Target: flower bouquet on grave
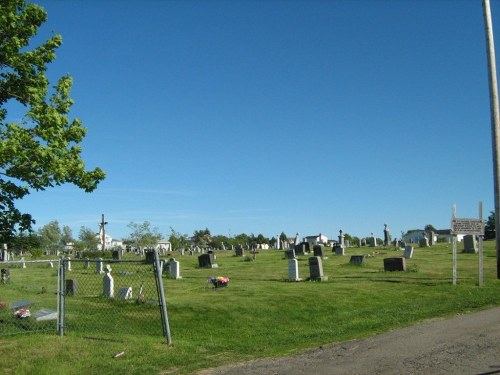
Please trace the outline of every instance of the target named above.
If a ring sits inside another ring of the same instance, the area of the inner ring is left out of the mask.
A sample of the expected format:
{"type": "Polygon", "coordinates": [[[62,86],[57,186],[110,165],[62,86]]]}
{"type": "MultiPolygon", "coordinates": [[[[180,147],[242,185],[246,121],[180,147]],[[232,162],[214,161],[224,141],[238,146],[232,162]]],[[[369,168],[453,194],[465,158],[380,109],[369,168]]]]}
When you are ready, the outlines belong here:
{"type": "Polygon", "coordinates": [[[215,288],[218,288],[227,287],[229,282],[229,279],[230,278],[218,276],[220,277],[211,277],[207,282],[213,284],[215,288]]]}
{"type": "Polygon", "coordinates": [[[20,308],[20,309],[15,311],[13,314],[14,318],[23,319],[27,318],[31,316],[31,314],[28,308],[20,308]]]}

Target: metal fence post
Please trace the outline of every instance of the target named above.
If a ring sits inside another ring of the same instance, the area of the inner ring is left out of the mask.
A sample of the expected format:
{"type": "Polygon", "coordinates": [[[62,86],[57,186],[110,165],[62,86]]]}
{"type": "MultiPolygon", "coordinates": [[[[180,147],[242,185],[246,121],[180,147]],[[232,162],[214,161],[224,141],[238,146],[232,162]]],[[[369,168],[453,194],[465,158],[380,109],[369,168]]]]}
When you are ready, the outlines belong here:
{"type": "Polygon", "coordinates": [[[58,328],[60,336],[64,336],[64,316],[65,294],[65,263],[64,265],[65,259],[59,261],[58,280],[58,294],[57,292],[58,300],[58,328]]]}
{"type": "Polygon", "coordinates": [[[155,268],[155,276],[158,295],[160,304],[160,308],[162,319],[163,333],[167,340],[167,344],[170,345],[172,344],[170,329],[169,325],[166,305],[163,285],[162,276],[162,270],[160,266],[160,261],[158,251],[154,249],[155,264],[154,262],[155,268]]]}

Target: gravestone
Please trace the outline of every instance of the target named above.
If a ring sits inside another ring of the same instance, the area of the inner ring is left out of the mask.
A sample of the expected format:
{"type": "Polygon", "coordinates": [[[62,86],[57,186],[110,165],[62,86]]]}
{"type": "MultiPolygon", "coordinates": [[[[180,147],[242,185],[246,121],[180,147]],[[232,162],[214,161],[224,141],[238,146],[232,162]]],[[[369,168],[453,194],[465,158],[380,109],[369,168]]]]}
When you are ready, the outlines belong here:
{"type": "Polygon", "coordinates": [[[338,238],[339,240],[339,244],[340,246],[344,246],[345,245],[344,240],[345,237],[342,230],[341,231],[340,229],[338,238]]]}
{"type": "Polygon", "coordinates": [[[465,253],[478,253],[478,246],[477,242],[476,237],[475,235],[465,235],[463,239],[464,250],[462,251],[465,253]]]}
{"type": "Polygon", "coordinates": [[[393,258],[385,258],[384,261],[384,271],[406,271],[406,265],[405,258],[403,257],[397,257],[393,258]]]}
{"type": "Polygon", "coordinates": [[[321,257],[315,256],[316,257],[311,257],[309,258],[309,262],[310,280],[315,281],[327,281],[328,277],[323,274],[322,260],[321,257]]]}
{"type": "Polygon", "coordinates": [[[200,268],[218,268],[218,266],[215,262],[214,255],[212,254],[203,254],[198,257],[199,265],[200,268]]]}
{"type": "Polygon", "coordinates": [[[315,245],[314,244],[313,249],[314,256],[318,256],[322,258],[323,259],[328,259],[325,255],[324,246],[320,245],[315,245]]]}
{"type": "Polygon", "coordinates": [[[2,249],[2,261],[5,262],[9,261],[9,254],[7,246],[8,245],[4,243],[2,249]]]}
{"type": "Polygon", "coordinates": [[[337,245],[336,247],[335,245],[332,251],[334,251],[336,255],[343,256],[345,255],[345,248],[343,246],[337,245]]]}
{"type": "Polygon", "coordinates": [[[294,259],[296,258],[295,254],[295,250],[293,249],[289,249],[291,250],[285,250],[284,252],[286,260],[287,259],[294,259]]]}
{"type": "Polygon", "coordinates": [[[103,278],[103,291],[104,295],[110,298],[114,298],[114,281],[112,276],[110,272],[112,270],[109,264],[108,264],[105,269],[105,273],[106,273],[103,278]]]}
{"type": "Polygon", "coordinates": [[[436,232],[432,231],[430,233],[430,238],[429,245],[432,246],[434,245],[434,241],[435,233],[436,232]]]}
{"type": "Polygon", "coordinates": [[[367,244],[366,238],[362,238],[364,239],[361,239],[361,246],[366,246],[367,244]]]}
{"type": "Polygon", "coordinates": [[[244,250],[239,244],[237,247],[236,245],[235,252],[236,256],[240,257],[244,256],[244,250]]]}
{"type": "Polygon", "coordinates": [[[307,242],[303,242],[296,245],[294,246],[295,254],[298,255],[307,255],[310,251],[310,244],[307,242]]]}
{"type": "Polygon", "coordinates": [[[391,238],[389,229],[387,224],[384,224],[384,246],[389,246],[390,242],[391,242],[391,238]]]}
{"type": "Polygon", "coordinates": [[[183,247],[180,251],[180,255],[183,256],[184,256],[185,252],[184,248],[183,247]]]}
{"type": "Polygon", "coordinates": [[[121,300],[127,300],[132,298],[132,287],[123,287],[119,290],[117,298],[121,300]]]}
{"type": "Polygon", "coordinates": [[[115,260],[119,260],[121,259],[121,255],[120,251],[116,250],[115,249],[112,253],[112,259],[115,260]]]}
{"type": "Polygon", "coordinates": [[[103,262],[103,258],[98,258],[98,261],[96,263],[96,273],[101,274],[105,273],[104,272],[103,262]]]}
{"type": "Polygon", "coordinates": [[[89,258],[86,258],[84,265],[85,269],[89,269],[90,267],[90,263],[89,258]]]}
{"type": "Polygon", "coordinates": [[[409,259],[411,259],[413,255],[414,249],[414,247],[412,246],[406,246],[404,252],[404,258],[409,259]]]}
{"type": "Polygon", "coordinates": [[[71,259],[69,256],[66,260],[65,265],[66,266],[65,271],[71,271],[71,259]]]}
{"type": "Polygon", "coordinates": [[[21,264],[21,266],[24,270],[26,268],[26,264],[24,256],[23,258],[22,256],[20,260],[21,264]]]}
{"type": "Polygon", "coordinates": [[[151,264],[155,262],[155,252],[153,251],[146,251],[145,254],[145,262],[149,264],[151,264]]]}
{"type": "Polygon", "coordinates": [[[300,281],[298,269],[298,263],[297,259],[289,259],[288,262],[288,279],[291,281],[300,281]]]}
{"type": "Polygon", "coordinates": [[[350,259],[349,263],[353,265],[363,265],[364,260],[365,256],[363,255],[352,255],[350,258],[350,259]]]}
{"type": "Polygon", "coordinates": [[[66,295],[76,295],[78,292],[78,285],[77,280],[73,279],[66,279],[66,295]]]}
{"type": "Polygon", "coordinates": [[[429,245],[429,241],[427,236],[424,232],[422,235],[422,237],[419,241],[419,246],[422,247],[428,247],[429,245]]]}
{"type": "Polygon", "coordinates": [[[0,274],[1,272],[1,282],[4,284],[10,282],[10,269],[6,268],[5,269],[1,269],[0,274]]]}
{"type": "Polygon", "coordinates": [[[175,279],[179,279],[181,278],[180,273],[180,263],[173,258],[171,258],[169,262],[167,262],[165,269],[168,275],[169,276],[175,279]]]}
{"type": "Polygon", "coordinates": [[[373,236],[369,238],[369,247],[376,247],[376,238],[373,236]]]}
{"type": "Polygon", "coordinates": [[[47,309],[42,309],[35,312],[34,312],[33,316],[34,316],[36,321],[58,320],[58,313],[55,311],[47,309]]]}
{"type": "Polygon", "coordinates": [[[49,261],[48,263],[48,267],[53,268],[54,266],[52,261],[49,261]]]}

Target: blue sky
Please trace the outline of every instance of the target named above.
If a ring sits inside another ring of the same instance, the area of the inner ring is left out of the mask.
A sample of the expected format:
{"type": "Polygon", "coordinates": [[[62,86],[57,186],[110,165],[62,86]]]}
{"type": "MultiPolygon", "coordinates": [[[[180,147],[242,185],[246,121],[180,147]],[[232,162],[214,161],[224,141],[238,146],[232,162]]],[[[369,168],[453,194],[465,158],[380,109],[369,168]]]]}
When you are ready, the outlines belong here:
{"type": "MultiPolygon", "coordinates": [[[[50,17],[38,34],[44,39],[54,31],[62,35],[64,43],[47,73],[52,82],[67,72],[74,78],[72,116],[80,118],[88,129],[83,155],[89,169],[99,165],[108,175],[95,192],[87,194],[70,185],[32,194],[18,204],[21,209],[32,213],[39,227],[54,219],[71,227],[76,237],[81,226],[96,229],[103,213],[108,221],[107,234],[124,239],[130,232],[127,224],[148,221],[167,236],[171,227],[190,236],[195,230],[207,228],[214,234],[233,235],[244,233],[272,237],[284,231],[288,236],[321,234],[336,238],[340,229],[354,236],[383,235],[384,223],[388,223],[392,236],[430,224],[442,230],[450,226],[452,204],[457,204],[457,217],[478,217],[478,202],[483,201],[485,217],[494,207],[490,115],[485,40],[481,0],[179,1],[136,1],[38,0],[50,17]]],[[[491,1],[495,32],[500,30],[500,1],[491,1]]]]}

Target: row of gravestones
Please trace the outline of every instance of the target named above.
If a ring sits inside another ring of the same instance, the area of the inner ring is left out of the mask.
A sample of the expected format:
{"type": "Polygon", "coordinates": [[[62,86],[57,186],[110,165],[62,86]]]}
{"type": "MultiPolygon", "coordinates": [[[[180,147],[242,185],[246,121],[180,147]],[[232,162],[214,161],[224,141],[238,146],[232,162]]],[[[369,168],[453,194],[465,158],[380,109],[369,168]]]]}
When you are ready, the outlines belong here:
{"type": "MultiPolygon", "coordinates": [[[[412,258],[414,249],[413,247],[407,245],[403,257],[389,258],[384,258],[384,271],[406,271],[406,264],[405,260],[412,258]]],[[[321,255],[317,255],[315,251],[315,256],[309,258],[309,267],[310,275],[309,279],[313,281],[325,281],[329,278],[323,274],[322,259],[328,259],[321,255]]],[[[290,252],[286,252],[288,256],[288,277],[290,281],[300,281],[301,279],[298,272],[298,261],[295,257],[294,250],[290,250],[290,252]]],[[[353,255],[350,259],[350,264],[357,265],[362,265],[366,255],[353,255]]],[[[314,248],[319,251],[319,246],[314,248]]]]}

